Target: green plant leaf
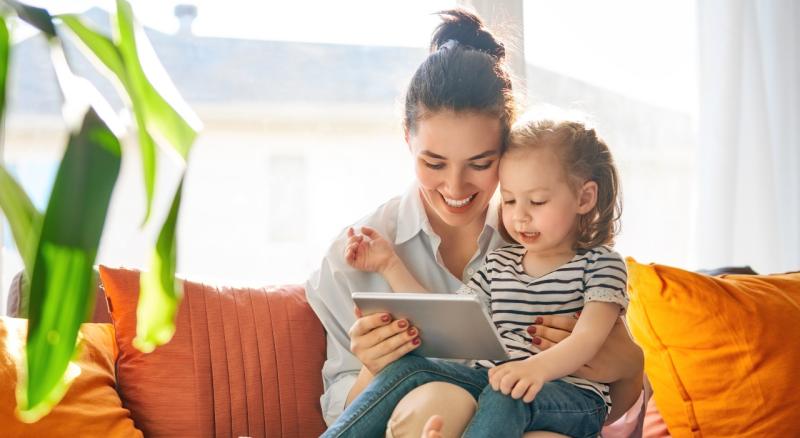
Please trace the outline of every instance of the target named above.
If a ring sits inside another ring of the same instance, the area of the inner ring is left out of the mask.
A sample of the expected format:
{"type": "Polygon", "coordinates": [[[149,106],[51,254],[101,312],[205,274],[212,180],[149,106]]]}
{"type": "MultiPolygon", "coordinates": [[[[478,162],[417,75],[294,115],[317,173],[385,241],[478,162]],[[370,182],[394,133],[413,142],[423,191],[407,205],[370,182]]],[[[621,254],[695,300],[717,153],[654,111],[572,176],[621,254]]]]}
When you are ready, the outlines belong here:
{"type": "Polygon", "coordinates": [[[24,4],[14,0],[3,0],[14,9],[20,19],[28,23],[48,36],[48,38],[56,37],[56,31],[52,22],[52,18],[48,11],[45,9],[24,4]]]}
{"type": "Polygon", "coordinates": [[[165,141],[186,160],[189,152],[200,128],[200,123],[196,116],[182,99],[159,62],[152,47],[134,19],[132,9],[129,2],[125,0],[117,0],[117,26],[120,49],[126,62],[131,81],[142,98],[145,109],[147,128],[158,142],[165,141]],[[145,74],[145,70],[151,73],[154,77],[145,74]],[[169,96],[169,103],[165,97],[169,96]]]}
{"type": "Polygon", "coordinates": [[[147,353],[152,351],[158,346],[166,344],[173,336],[175,329],[175,318],[179,302],[182,296],[182,285],[175,280],[176,257],[176,231],[178,215],[180,208],[184,178],[182,177],[173,199],[170,210],[159,234],[155,249],[151,255],[149,269],[142,272],[140,279],[140,293],[137,311],[137,334],[132,344],[141,351],[147,353]]]}
{"type": "Polygon", "coordinates": [[[8,69],[9,57],[10,41],[8,29],[5,19],[1,14],[0,16],[0,122],[2,122],[4,114],[6,90],[6,82],[8,69]]]}
{"type": "Polygon", "coordinates": [[[122,57],[126,72],[124,83],[132,103],[140,133],[139,137],[148,204],[145,220],[149,217],[155,182],[156,157],[154,143],[166,144],[178,152],[185,162],[199,129],[200,124],[197,118],[179,96],[166,74],[159,75],[159,87],[172,98],[169,103],[156,88],[146,74],[143,65],[150,71],[163,72],[163,68],[154,55],[146,57],[140,56],[140,52],[147,54],[153,53],[148,40],[135,21],[130,4],[124,0],[117,0],[117,10],[114,39],[122,57]]]}
{"type": "Polygon", "coordinates": [[[92,54],[124,84],[126,73],[120,52],[111,39],[85,23],[81,18],[73,14],[68,14],[58,16],[67,27],[78,37],[84,48],[92,54]]]}
{"type": "Polygon", "coordinates": [[[80,131],[72,133],[58,171],[43,220],[30,283],[28,316],[29,322],[26,350],[26,373],[21,377],[17,393],[19,417],[26,422],[36,421],[52,409],[69,387],[68,365],[75,352],[78,329],[90,312],[93,304],[94,276],[93,267],[114,185],[119,174],[121,158],[121,149],[119,141],[93,108],[85,114],[80,131]]]}
{"type": "MultiPolygon", "coordinates": [[[[42,215],[35,207],[23,189],[4,167],[0,165],[0,206],[8,221],[16,245],[23,260],[26,274],[30,274],[32,270],[33,257],[39,233],[39,228],[42,222],[42,215]]],[[[27,299],[22,301],[27,303],[27,299]]]]}

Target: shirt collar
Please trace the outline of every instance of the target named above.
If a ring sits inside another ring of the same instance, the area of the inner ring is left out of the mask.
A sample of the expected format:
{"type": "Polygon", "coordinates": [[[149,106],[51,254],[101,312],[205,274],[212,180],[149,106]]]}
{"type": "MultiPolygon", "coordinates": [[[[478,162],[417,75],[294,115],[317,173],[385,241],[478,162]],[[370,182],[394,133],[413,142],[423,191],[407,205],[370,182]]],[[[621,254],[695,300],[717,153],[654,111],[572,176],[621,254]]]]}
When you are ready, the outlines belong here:
{"type": "Polygon", "coordinates": [[[432,231],[420,197],[418,184],[414,183],[408,189],[401,199],[397,219],[396,235],[395,244],[399,245],[406,242],[416,236],[419,232],[424,230],[427,232],[432,231]]]}
{"type": "MultiPolygon", "coordinates": [[[[399,245],[404,243],[416,236],[421,230],[427,234],[434,235],[431,225],[425,211],[419,191],[419,186],[416,182],[409,187],[401,199],[399,207],[399,213],[397,216],[397,221],[395,244],[399,245]]],[[[485,235],[487,227],[492,229],[489,235],[498,230],[498,208],[500,204],[500,199],[499,190],[497,190],[492,197],[489,204],[484,227],[484,231],[481,236],[485,235]]]]}

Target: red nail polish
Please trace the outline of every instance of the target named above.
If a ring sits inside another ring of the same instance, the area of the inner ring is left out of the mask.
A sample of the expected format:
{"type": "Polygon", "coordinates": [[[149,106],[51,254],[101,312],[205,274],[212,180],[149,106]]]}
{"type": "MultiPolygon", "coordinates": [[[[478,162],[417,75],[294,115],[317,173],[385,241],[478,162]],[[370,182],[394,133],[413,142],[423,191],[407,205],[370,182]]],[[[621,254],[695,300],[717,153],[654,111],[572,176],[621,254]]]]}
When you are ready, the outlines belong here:
{"type": "Polygon", "coordinates": [[[419,338],[416,338],[412,340],[412,344],[415,345],[419,345],[421,341],[420,340],[419,338]]]}
{"type": "Polygon", "coordinates": [[[408,321],[402,320],[398,322],[398,326],[401,328],[403,328],[407,327],[408,323],[406,322],[408,321]]]}
{"type": "Polygon", "coordinates": [[[537,317],[535,321],[535,324],[542,324],[543,322],[543,318],[541,317],[537,317]]]}
{"type": "Polygon", "coordinates": [[[537,337],[534,337],[532,341],[534,344],[539,345],[541,344],[541,339],[537,337]]]}
{"type": "Polygon", "coordinates": [[[532,326],[531,326],[527,328],[528,333],[531,334],[535,334],[536,332],[536,327],[532,326]]]}
{"type": "Polygon", "coordinates": [[[411,336],[415,336],[416,334],[416,330],[414,328],[410,328],[408,331],[408,335],[411,336]]]}
{"type": "Polygon", "coordinates": [[[381,318],[381,319],[383,322],[387,322],[390,321],[390,315],[388,314],[384,314],[381,318]]]}

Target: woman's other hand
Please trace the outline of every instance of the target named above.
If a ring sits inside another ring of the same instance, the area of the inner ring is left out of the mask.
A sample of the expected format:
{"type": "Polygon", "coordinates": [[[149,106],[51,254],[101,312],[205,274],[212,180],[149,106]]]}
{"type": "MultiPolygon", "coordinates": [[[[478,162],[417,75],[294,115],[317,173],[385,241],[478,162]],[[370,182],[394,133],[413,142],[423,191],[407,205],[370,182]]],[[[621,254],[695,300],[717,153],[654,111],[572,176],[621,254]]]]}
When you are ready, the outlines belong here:
{"type": "Polygon", "coordinates": [[[353,228],[349,228],[347,233],[348,239],[345,249],[344,257],[348,264],[354,268],[362,271],[382,273],[389,268],[396,258],[396,254],[390,242],[374,229],[365,226],[361,228],[361,234],[356,234],[353,228]]]}
{"type": "MultiPolygon", "coordinates": [[[[582,378],[599,382],[610,383],[635,374],[641,371],[643,362],[643,355],[638,346],[632,341],[622,319],[618,318],[611,332],[598,353],[592,360],[577,371],[575,375],[582,378]]],[[[577,319],[570,316],[545,315],[537,317],[535,323],[526,329],[531,336],[533,344],[541,350],[545,350],[555,345],[569,336],[577,323],[577,319]]]]}
{"type": "Polygon", "coordinates": [[[357,306],[355,310],[358,318],[349,331],[350,339],[350,350],[360,361],[373,376],[389,364],[417,348],[421,343],[418,329],[410,325],[406,319],[394,320],[389,313],[379,313],[363,316],[357,306]]]}

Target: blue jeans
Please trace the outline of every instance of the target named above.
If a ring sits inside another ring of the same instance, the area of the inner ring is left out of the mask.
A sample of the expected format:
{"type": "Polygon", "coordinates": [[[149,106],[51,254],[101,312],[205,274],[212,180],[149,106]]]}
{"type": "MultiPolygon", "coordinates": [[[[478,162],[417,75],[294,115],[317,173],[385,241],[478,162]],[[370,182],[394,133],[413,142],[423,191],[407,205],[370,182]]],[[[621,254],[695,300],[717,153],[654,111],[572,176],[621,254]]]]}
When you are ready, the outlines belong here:
{"type": "Polygon", "coordinates": [[[606,406],[602,398],[593,393],[561,381],[547,382],[531,404],[512,398],[492,389],[488,384],[488,372],[484,369],[475,369],[456,363],[425,358],[409,354],[391,364],[381,371],[326,432],[322,437],[377,437],[385,435],[386,426],[395,407],[403,397],[418,386],[435,381],[452,383],[468,391],[478,402],[478,410],[463,435],[467,437],[505,436],[517,438],[527,431],[546,430],[573,436],[585,437],[598,435],[607,414],[606,406]]]}

